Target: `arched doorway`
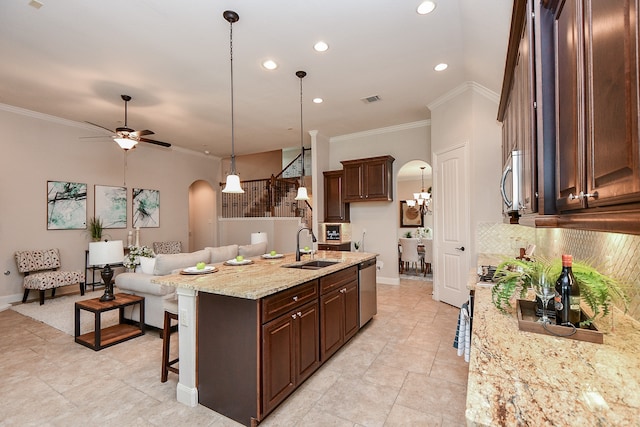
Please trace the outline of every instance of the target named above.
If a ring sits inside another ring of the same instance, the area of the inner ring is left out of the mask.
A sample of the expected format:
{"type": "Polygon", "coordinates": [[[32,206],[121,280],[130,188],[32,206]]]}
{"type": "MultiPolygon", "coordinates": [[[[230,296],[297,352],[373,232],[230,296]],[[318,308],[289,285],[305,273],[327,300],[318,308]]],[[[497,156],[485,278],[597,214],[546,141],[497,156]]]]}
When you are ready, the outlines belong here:
{"type": "MultiPolygon", "coordinates": [[[[429,260],[426,260],[429,274],[432,262],[432,244],[434,220],[431,206],[423,203],[426,207],[421,211],[417,202],[412,208],[407,201],[416,200],[416,196],[421,197],[419,193],[429,193],[429,197],[433,194],[432,187],[433,181],[432,166],[424,160],[411,160],[403,165],[399,170],[396,178],[397,186],[397,196],[400,201],[400,205],[397,237],[420,237],[423,241],[418,250],[425,256],[425,248],[428,243],[429,260]]],[[[429,280],[432,276],[426,275],[429,280]]],[[[424,275],[419,275],[424,278],[424,275]]]]}
{"type": "MultiPolygon", "coordinates": [[[[432,186],[433,182],[432,169],[431,165],[422,160],[413,160],[404,164],[399,170],[397,176],[397,196],[400,201],[410,200],[414,198],[414,193],[420,192],[423,188],[430,191],[433,196],[432,186]]],[[[400,221],[399,237],[409,232],[414,232],[419,225],[415,225],[411,223],[404,224],[400,221]]],[[[433,230],[433,215],[430,207],[429,211],[423,216],[422,225],[426,228],[433,230]]]]}
{"type": "Polygon", "coordinates": [[[217,230],[216,193],[211,185],[207,182],[203,180],[199,180],[192,183],[189,188],[189,252],[202,249],[209,246],[217,246],[217,230]]]}

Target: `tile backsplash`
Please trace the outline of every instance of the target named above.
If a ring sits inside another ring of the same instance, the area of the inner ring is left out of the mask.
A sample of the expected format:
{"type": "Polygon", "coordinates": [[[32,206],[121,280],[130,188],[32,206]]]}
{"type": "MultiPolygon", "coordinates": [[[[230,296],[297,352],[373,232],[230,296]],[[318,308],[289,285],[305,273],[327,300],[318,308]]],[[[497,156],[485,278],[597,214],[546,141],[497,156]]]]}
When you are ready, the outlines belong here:
{"type": "Polygon", "coordinates": [[[516,255],[519,247],[526,247],[526,243],[536,243],[536,254],[551,258],[559,258],[563,253],[572,254],[575,259],[588,262],[598,268],[602,273],[612,275],[628,285],[626,292],[630,300],[628,314],[640,322],[640,236],[615,233],[608,233],[583,230],[552,228],[536,228],[498,223],[479,223],[477,230],[477,253],[508,255],[516,255]]]}

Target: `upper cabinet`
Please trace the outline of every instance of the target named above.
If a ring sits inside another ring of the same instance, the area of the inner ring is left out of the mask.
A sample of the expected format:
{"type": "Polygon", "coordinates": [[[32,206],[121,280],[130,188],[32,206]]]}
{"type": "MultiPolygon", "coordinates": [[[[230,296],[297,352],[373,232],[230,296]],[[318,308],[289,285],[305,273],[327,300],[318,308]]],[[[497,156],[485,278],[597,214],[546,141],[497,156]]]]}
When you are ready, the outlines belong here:
{"type": "Polygon", "coordinates": [[[377,157],[364,159],[342,161],[344,174],[344,202],[351,202],[376,201],[393,201],[392,190],[393,184],[392,177],[393,169],[392,164],[395,159],[391,155],[377,157]]]}
{"type": "Polygon", "coordinates": [[[639,76],[639,33],[637,2],[625,0],[530,0],[526,2],[515,2],[502,94],[498,117],[503,123],[503,152],[505,156],[513,150],[521,150],[525,157],[523,187],[525,198],[521,223],[527,223],[526,213],[535,225],[640,234],[640,144],[638,132],[639,76]],[[526,203],[526,194],[531,187],[531,204],[526,203]],[[529,149],[531,163],[525,159],[529,149]]]}
{"type": "Polygon", "coordinates": [[[349,204],[344,201],[344,187],[343,183],[344,179],[344,174],[343,170],[336,170],[334,171],[327,171],[323,172],[324,182],[324,222],[349,222],[349,204]]]}
{"type": "Polygon", "coordinates": [[[557,207],[561,211],[623,205],[640,201],[640,182],[638,128],[638,32],[635,2],[623,0],[593,1],[565,0],[556,11],[555,37],[557,57],[556,68],[557,90],[557,109],[556,113],[558,162],[557,166],[558,182],[557,207]]]}
{"type": "Polygon", "coordinates": [[[502,122],[503,152],[503,164],[507,165],[513,152],[518,152],[520,170],[510,172],[515,173],[520,172],[520,187],[517,192],[519,200],[511,201],[514,205],[513,210],[517,210],[519,215],[530,214],[538,211],[537,196],[536,137],[536,103],[535,92],[533,20],[529,2],[517,2],[514,13],[511,31],[511,39],[504,84],[498,119],[502,122]]]}

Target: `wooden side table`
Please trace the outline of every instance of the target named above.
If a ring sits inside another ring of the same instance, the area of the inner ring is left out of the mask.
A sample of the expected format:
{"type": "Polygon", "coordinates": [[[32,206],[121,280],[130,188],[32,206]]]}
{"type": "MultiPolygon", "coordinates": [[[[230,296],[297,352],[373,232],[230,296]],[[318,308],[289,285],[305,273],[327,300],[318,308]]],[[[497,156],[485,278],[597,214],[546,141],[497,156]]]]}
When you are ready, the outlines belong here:
{"type": "Polygon", "coordinates": [[[75,342],[79,343],[96,351],[139,336],[144,335],[144,297],[123,293],[117,293],[115,300],[102,302],[97,298],[81,301],[75,303],[75,342]],[[95,327],[94,331],[80,335],[80,310],[85,310],[94,313],[95,319],[95,327]],[[129,324],[125,323],[124,314],[124,307],[139,304],[140,310],[140,320],[139,325],[129,324]],[[101,326],[101,313],[116,309],[119,309],[119,324],[102,329],[101,326]]]}

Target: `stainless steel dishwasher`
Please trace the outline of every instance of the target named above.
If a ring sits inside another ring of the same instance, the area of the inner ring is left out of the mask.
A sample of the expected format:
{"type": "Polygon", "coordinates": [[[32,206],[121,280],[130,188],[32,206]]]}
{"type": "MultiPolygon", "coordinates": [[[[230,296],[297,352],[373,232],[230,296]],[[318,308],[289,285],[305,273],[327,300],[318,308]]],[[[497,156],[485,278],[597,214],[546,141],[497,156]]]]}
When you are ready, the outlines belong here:
{"type": "Polygon", "coordinates": [[[377,312],[376,276],[376,258],[370,260],[361,262],[358,266],[359,278],[359,311],[360,315],[359,320],[360,327],[364,326],[377,312]]]}

